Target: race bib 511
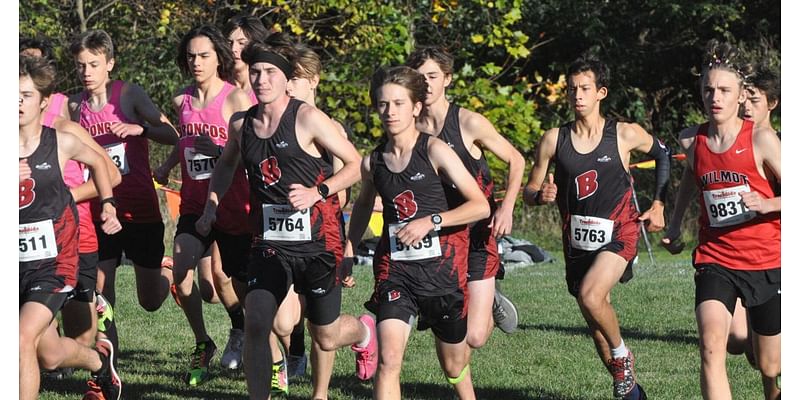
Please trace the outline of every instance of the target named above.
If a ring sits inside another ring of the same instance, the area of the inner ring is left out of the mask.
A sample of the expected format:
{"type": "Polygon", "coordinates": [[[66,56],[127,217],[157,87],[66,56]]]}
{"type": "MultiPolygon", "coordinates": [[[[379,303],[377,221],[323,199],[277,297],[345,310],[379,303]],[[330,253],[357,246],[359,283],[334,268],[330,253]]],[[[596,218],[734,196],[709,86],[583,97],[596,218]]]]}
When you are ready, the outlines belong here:
{"type": "Polygon", "coordinates": [[[37,222],[24,224],[19,224],[19,261],[23,262],[47,259],[56,257],[58,253],[53,224],[53,220],[46,220],[37,222]]]}

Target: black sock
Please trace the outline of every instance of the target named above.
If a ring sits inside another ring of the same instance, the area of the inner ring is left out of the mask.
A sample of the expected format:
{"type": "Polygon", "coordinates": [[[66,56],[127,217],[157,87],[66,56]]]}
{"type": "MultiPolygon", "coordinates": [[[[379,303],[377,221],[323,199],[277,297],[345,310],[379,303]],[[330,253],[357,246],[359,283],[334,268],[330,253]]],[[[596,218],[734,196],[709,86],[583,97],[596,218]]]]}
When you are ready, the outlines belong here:
{"type": "Polygon", "coordinates": [[[290,345],[289,354],[293,356],[300,357],[304,355],[305,351],[305,347],[304,336],[305,332],[303,322],[294,327],[294,329],[291,334],[290,341],[290,345]]]}
{"type": "Polygon", "coordinates": [[[243,309],[240,304],[231,309],[232,310],[227,310],[229,317],[231,321],[232,328],[235,329],[244,330],[244,326],[245,322],[244,317],[244,313],[243,309]]]}

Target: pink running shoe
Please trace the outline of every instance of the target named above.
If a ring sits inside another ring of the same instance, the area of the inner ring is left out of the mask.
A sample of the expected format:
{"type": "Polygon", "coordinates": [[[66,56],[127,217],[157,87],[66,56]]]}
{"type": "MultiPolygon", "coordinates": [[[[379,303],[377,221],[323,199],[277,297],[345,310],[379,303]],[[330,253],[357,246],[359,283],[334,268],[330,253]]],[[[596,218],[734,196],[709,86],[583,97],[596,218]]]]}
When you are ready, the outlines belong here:
{"type": "Polygon", "coordinates": [[[358,347],[355,343],[350,348],[355,351],[356,369],[356,374],[357,378],[363,381],[367,381],[373,377],[377,369],[378,361],[378,351],[376,324],[372,316],[365,314],[358,318],[368,329],[370,333],[370,339],[368,344],[365,348],[358,347]]]}

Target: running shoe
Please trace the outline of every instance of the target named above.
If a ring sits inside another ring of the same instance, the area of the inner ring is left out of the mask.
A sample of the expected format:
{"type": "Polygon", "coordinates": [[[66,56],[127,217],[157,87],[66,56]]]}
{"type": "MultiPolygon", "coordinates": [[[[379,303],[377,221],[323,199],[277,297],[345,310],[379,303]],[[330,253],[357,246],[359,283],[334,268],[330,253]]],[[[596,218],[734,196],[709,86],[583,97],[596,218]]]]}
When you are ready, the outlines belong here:
{"type": "Polygon", "coordinates": [[[361,348],[354,344],[350,348],[355,352],[356,368],[356,374],[357,378],[363,381],[369,380],[376,373],[378,362],[378,353],[377,334],[375,321],[372,316],[365,314],[358,318],[368,329],[370,333],[370,337],[369,342],[366,347],[361,348]]]}
{"type": "MultiPolygon", "coordinates": [[[[287,396],[289,392],[287,365],[286,357],[284,356],[281,361],[272,364],[272,369],[271,390],[271,394],[276,395],[282,394],[287,396]]],[[[281,351],[282,355],[283,351],[281,351]]]]}
{"type": "Polygon", "coordinates": [[[192,353],[189,370],[185,376],[185,381],[188,385],[193,386],[206,382],[210,377],[209,368],[210,362],[214,355],[216,350],[216,346],[212,340],[207,340],[209,341],[197,343],[194,352],[192,353]]]}
{"type": "Polygon", "coordinates": [[[110,303],[100,292],[96,292],[96,296],[97,328],[99,332],[105,333],[110,326],[113,321],[114,317],[114,312],[112,307],[110,303]]]}
{"type": "Polygon", "coordinates": [[[518,315],[517,310],[513,303],[496,288],[495,291],[492,313],[496,326],[504,332],[508,334],[513,333],[518,328],[518,315]]]}
{"type": "MultiPolygon", "coordinates": [[[[173,258],[169,256],[163,256],[161,264],[161,267],[172,271],[174,263],[173,258]]],[[[171,284],[169,289],[172,296],[175,302],[178,306],[182,308],[182,306],[177,292],[177,288],[175,284],[171,284]]]]}
{"type": "Polygon", "coordinates": [[[615,398],[621,398],[628,394],[634,387],[636,385],[634,373],[634,357],[631,351],[629,349],[627,355],[623,357],[613,358],[610,362],[611,370],[613,378],[613,393],[615,398]]]}
{"type": "Polygon", "coordinates": [[[287,362],[288,374],[289,378],[300,376],[304,376],[306,373],[307,362],[308,360],[305,352],[302,356],[298,356],[290,355],[287,356],[287,362]]]}
{"type": "Polygon", "coordinates": [[[244,341],[244,332],[240,329],[230,329],[228,341],[220,361],[223,368],[234,370],[239,368],[242,363],[242,352],[244,341]]]}
{"type": "Polygon", "coordinates": [[[100,387],[94,380],[91,379],[87,381],[87,385],[89,386],[89,390],[86,392],[82,398],[82,400],[105,400],[105,398],[100,387]]]}
{"type": "MultiPolygon", "coordinates": [[[[93,383],[99,387],[103,396],[107,400],[120,400],[122,389],[122,383],[114,367],[114,351],[112,342],[107,339],[98,339],[95,346],[96,350],[100,356],[102,366],[99,371],[92,373],[93,383]]],[[[90,388],[93,386],[90,383],[90,388]]]]}

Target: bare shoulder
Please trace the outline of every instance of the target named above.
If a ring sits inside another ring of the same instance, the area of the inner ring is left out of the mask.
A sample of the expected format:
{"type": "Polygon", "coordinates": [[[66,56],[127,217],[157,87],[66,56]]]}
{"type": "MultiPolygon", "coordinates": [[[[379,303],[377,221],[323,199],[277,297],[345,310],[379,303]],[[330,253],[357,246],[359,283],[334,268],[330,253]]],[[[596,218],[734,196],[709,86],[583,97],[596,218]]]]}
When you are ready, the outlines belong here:
{"type": "Polygon", "coordinates": [[[754,128],[753,133],[753,145],[760,150],[766,150],[770,151],[776,149],[780,150],[781,142],[777,135],[776,131],[770,128],[754,128]]]}
{"type": "Polygon", "coordinates": [[[226,99],[226,102],[230,103],[238,108],[249,108],[251,103],[249,95],[241,88],[235,87],[226,99]]]}
{"type": "Polygon", "coordinates": [[[172,98],[172,103],[173,105],[176,109],[180,107],[182,103],[184,96],[188,90],[190,88],[188,87],[181,87],[174,92],[172,98]]]}
{"type": "Polygon", "coordinates": [[[479,113],[464,108],[460,108],[458,117],[463,132],[472,137],[478,139],[487,135],[498,134],[492,123],[486,117],[479,113]]]}
{"type": "Polygon", "coordinates": [[[348,139],[348,134],[346,130],[342,124],[338,121],[332,118],[331,117],[331,121],[336,128],[339,134],[343,137],[347,139],[348,139]]]}
{"type": "Polygon", "coordinates": [[[54,129],[60,134],[69,134],[78,136],[83,135],[88,135],[88,132],[79,124],[73,121],[63,118],[59,118],[54,121],[54,129]]]}
{"type": "Polygon", "coordinates": [[[637,123],[617,122],[617,132],[620,137],[626,140],[636,140],[646,135],[649,136],[646,130],[637,123]]]}

